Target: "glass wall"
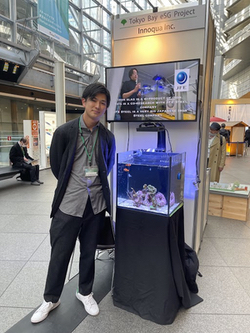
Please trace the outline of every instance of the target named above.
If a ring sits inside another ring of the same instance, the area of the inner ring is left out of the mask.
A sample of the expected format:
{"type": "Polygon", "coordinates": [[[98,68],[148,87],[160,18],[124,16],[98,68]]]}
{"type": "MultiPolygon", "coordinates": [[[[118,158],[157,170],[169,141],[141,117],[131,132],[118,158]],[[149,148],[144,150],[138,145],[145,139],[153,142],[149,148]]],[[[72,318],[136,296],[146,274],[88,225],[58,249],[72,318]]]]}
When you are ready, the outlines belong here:
{"type": "MultiPolygon", "coordinates": [[[[39,120],[39,111],[54,111],[56,106],[52,103],[44,103],[26,100],[21,100],[16,98],[0,97],[0,167],[3,166],[9,165],[9,152],[12,145],[19,141],[23,134],[23,120],[39,120]]],[[[66,122],[79,116],[79,113],[75,113],[74,110],[70,110],[66,115],[66,122]]]]}
{"type": "Polygon", "coordinates": [[[1,0],[0,5],[0,15],[2,15],[9,18],[10,16],[10,0],[1,0]]]}
{"type": "Polygon", "coordinates": [[[105,66],[111,66],[111,16],[128,12],[135,12],[156,7],[168,6],[188,2],[185,0],[135,0],[69,0],[69,46],[64,45],[38,31],[38,12],[37,10],[38,0],[0,0],[0,36],[6,40],[31,49],[35,48],[40,50],[41,54],[54,59],[60,59],[81,71],[89,71],[89,79],[94,75],[100,82],[105,82],[105,66]]]}

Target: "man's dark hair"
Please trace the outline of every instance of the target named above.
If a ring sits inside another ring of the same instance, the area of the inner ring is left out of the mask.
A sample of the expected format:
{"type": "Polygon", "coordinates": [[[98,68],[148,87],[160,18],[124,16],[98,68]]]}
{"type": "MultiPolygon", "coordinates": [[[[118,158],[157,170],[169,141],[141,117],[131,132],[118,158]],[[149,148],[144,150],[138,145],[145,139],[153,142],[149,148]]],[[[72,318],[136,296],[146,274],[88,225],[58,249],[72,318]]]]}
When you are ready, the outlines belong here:
{"type": "Polygon", "coordinates": [[[129,77],[130,79],[132,75],[134,70],[136,70],[137,74],[138,72],[139,71],[135,68],[133,68],[129,70],[129,77]]]}
{"type": "Polygon", "coordinates": [[[22,143],[27,144],[27,140],[28,141],[26,138],[22,138],[21,137],[20,142],[24,142],[22,143]]]}
{"type": "Polygon", "coordinates": [[[110,103],[110,93],[108,89],[102,84],[97,82],[98,83],[93,83],[87,86],[84,90],[82,94],[82,99],[83,97],[86,101],[88,98],[92,99],[98,94],[103,94],[106,96],[107,102],[107,107],[109,107],[110,103]]]}
{"type": "Polygon", "coordinates": [[[221,126],[223,128],[225,128],[225,123],[222,123],[221,126]]]}
{"type": "Polygon", "coordinates": [[[214,122],[211,124],[210,125],[210,129],[212,130],[219,131],[221,128],[222,127],[218,124],[220,123],[214,122]]]}

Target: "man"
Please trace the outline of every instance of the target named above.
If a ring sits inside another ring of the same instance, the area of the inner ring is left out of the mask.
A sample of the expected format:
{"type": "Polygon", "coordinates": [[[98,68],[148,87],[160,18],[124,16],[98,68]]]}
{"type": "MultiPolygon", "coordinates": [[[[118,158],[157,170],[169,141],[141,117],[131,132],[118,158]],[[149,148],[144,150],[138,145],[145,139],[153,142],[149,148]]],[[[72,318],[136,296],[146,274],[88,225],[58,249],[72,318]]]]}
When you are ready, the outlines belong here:
{"type": "Polygon", "coordinates": [[[37,323],[45,319],[51,310],[55,309],[60,303],[59,299],[63,288],[67,270],[71,255],[78,237],[80,244],[79,287],[75,296],[82,302],[87,313],[94,316],[99,313],[99,308],[93,297],[92,290],[95,266],[95,252],[105,221],[105,211],[110,212],[110,191],[107,177],[113,166],[115,158],[115,139],[113,134],[100,123],[100,119],[105,112],[110,103],[110,93],[103,84],[94,83],[85,88],[82,97],[82,103],[85,109],[84,113],[78,118],[62,125],[56,130],[53,136],[50,151],[50,160],[52,172],[58,180],[53,201],[51,214],[52,220],[50,231],[51,247],[51,256],[44,294],[44,301],[31,318],[31,323],[37,323]]]}
{"type": "Polygon", "coordinates": [[[21,138],[20,141],[15,144],[11,149],[9,155],[10,160],[12,164],[13,168],[18,168],[22,167],[23,168],[28,172],[30,177],[31,185],[35,185],[38,186],[44,183],[39,180],[39,165],[32,166],[31,161],[35,160],[30,156],[29,156],[26,145],[28,144],[28,142],[27,138],[21,138]]]}
{"type": "Polygon", "coordinates": [[[226,153],[226,141],[224,137],[219,134],[220,129],[221,127],[218,123],[214,122],[210,125],[209,135],[208,150],[208,166],[211,170],[210,175],[210,181],[213,182],[219,182],[220,174],[223,169],[225,165],[226,153]]]}
{"type": "Polygon", "coordinates": [[[246,142],[247,140],[248,146],[249,148],[250,144],[250,129],[248,128],[245,132],[245,136],[244,141],[246,142]]]}
{"type": "Polygon", "coordinates": [[[135,111],[136,109],[136,99],[141,97],[141,91],[140,93],[141,84],[137,83],[138,79],[138,72],[136,68],[132,68],[129,72],[129,81],[125,81],[122,86],[121,91],[121,98],[123,99],[121,109],[121,119],[127,120],[125,119],[131,120],[131,111],[135,111]]]}
{"type": "Polygon", "coordinates": [[[225,128],[225,123],[222,123],[221,126],[221,128],[219,132],[220,134],[221,135],[225,137],[227,143],[230,143],[230,131],[225,128]]]}

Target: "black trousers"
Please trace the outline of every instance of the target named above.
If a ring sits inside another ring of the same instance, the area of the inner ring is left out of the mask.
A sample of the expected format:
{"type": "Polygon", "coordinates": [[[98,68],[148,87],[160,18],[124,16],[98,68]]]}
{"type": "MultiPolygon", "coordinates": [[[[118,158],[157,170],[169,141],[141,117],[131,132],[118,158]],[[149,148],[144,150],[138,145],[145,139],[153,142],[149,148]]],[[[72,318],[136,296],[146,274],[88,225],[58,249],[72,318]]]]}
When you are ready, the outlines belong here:
{"type": "Polygon", "coordinates": [[[95,216],[89,198],[82,218],[65,214],[59,210],[56,213],[52,221],[50,230],[51,252],[51,256],[48,271],[44,294],[45,301],[56,303],[59,299],[63,289],[69,263],[77,238],[79,239],[80,245],[79,276],[79,292],[83,295],[87,295],[91,293],[94,281],[95,267],[95,253],[102,229],[103,229],[105,220],[105,210],[95,216]]]}
{"type": "Polygon", "coordinates": [[[13,166],[14,168],[17,167],[15,168],[21,167],[28,171],[30,175],[30,181],[33,182],[37,180],[39,180],[39,165],[32,166],[31,164],[23,163],[18,163],[13,166]]]}

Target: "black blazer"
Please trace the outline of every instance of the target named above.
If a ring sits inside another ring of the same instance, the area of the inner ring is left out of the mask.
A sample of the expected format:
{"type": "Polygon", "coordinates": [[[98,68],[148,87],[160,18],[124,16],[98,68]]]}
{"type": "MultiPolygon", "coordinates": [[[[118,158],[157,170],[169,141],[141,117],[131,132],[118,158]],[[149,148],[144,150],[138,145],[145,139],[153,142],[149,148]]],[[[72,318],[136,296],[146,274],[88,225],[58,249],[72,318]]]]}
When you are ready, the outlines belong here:
{"type": "Polygon", "coordinates": [[[23,151],[22,149],[18,142],[14,145],[13,145],[10,151],[9,156],[10,160],[15,168],[15,166],[21,166],[25,163],[24,160],[24,156],[28,159],[34,160],[33,159],[33,158],[29,156],[28,152],[26,147],[23,148],[23,151]]]}
{"type": "MultiPolygon", "coordinates": [[[[79,117],[66,123],[57,128],[53,135],[50,150],[50,161],[51,169],[54,175],[58,180],[52,204],[51,218],[53,217],[59,207],[65,193],[68,183],[74,161],[79,128],[79,117]]],[[[115,139],[113,133],[112,133],[100,123],[99,132],[99,149],[101,153],[97,158],[97,163],[99,171],[99,175],[101,180],[104,198],[106,202],[108,214],[111,214],[110,194],[110,190],[107,177],[113,167],[115,160],[115,139]]]]}

